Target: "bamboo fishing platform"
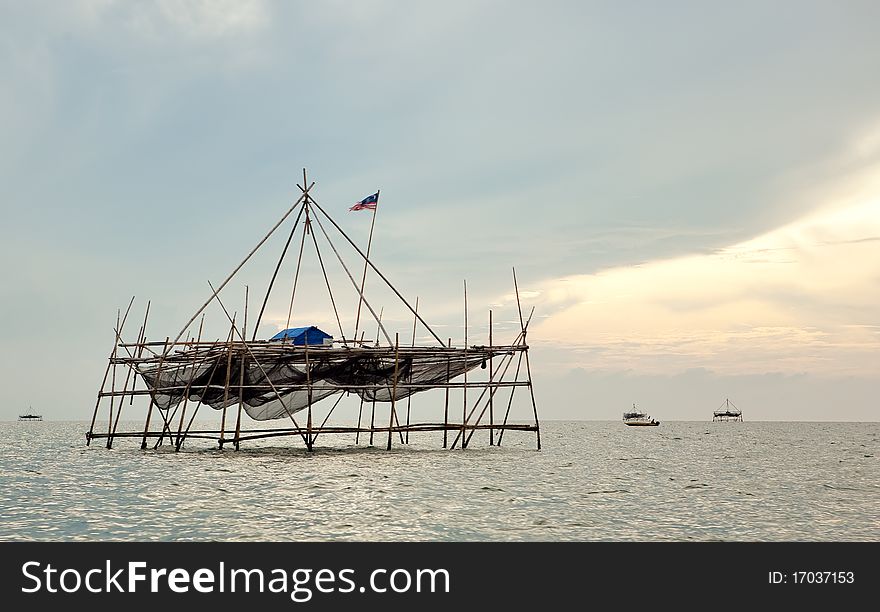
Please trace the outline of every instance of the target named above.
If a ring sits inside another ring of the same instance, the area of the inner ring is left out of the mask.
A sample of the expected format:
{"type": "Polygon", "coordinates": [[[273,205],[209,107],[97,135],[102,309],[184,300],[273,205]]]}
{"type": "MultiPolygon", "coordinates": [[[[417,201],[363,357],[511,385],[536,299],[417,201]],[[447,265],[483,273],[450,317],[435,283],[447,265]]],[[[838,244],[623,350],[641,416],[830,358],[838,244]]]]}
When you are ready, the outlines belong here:
{"type": "Polygon", "coordinates": [[[713,413],[713,422],[719,421],[720,422],[734,421],[743,422],[742,411],[738,408],[728,399],[716,410],[713,413]]]}
{"type": "Polygon", "coordinates": [[[442,448],[467,448],[476,432],[486,433],[489,446],[501,446],[506,431],[533,432],[540,451],[541,439],[526,338],[534,308],[524,317],[515,271],[513,279],[519,325],[514,337],[503,343],[494,343],[492,310],[488,314],[488,333],[485,344],[468,343],[467,282],[464,283],[464,342],[460,347],[440,338],[418,312],[418,298],[413,307],[369,258],[376,215],[375,206],[365,253],[314,198],[304,169],[300,197],[216,289],[210,282],[211,295],[175,336],[153,341],[147,337],[150,301],[133,341],[122,338],[135,299],[117,313],[113,344],[86,437],[87,445],[101,439],[109,450],[117,438],[139,440],[141,448],[168,446],[179,452],[188,440],[209,441],[238,450],[243,442],[282,437],[299,438],[310,452],[321,435],[349,435],[351,443],[372,445],[380,433],[390,451],[394,440],[409,445],[410,434],[442,432],[442,448]],[[257,339],[257,333],[290,246],[298,235],[300,244],[287,316],[287,328],[292,320],[305,243],[311,238],[331,305],[326,314],[338,324],[339,337],[317,342],[310,339],[308,328],[289,329],[272,339],[257,339]],[[244,318],[239,325],[220,295],[234,277],[294,212],[298,211],[271,278],[255,323],[248,324],[248,286],[245,290],[244,318]],[[363,291],[368,269],[374,273],[413,317],[410,343],[401,343],[401,332],[390,333],[363,291]],[[354,327],[346,334],[318,241],[319,235],[330,248],[356,295],[357,311],[354,327]],[[222,316],[226,340],[203,341],[206,311],[212,305],[222,316]],[[329,422],[343,399],[354,396],[357,406],[357,425],[329,422]],[[330,235],[334,232],[364,265],[359,285],[330,235]],[[430,415],[411,399],[433,390],[443,393],[443,412],[430,415]],[[362,306],[377,325],[375,340],[365,340],[361,324],[362,306]],[[125,429],[119,425],[131,420],[136,401],[143,415],[143,427],[125,429]],[[202,428],[205,411],[215,411],[219,425],[202,428]],[[431,346],[416,345],[419,327],[431,334],[431,346]],[[308,329],[296,337],[286,335],[288,331],[308,329]],[[99,426],[98,415],[106,415],[106,425],[99,426]]]}

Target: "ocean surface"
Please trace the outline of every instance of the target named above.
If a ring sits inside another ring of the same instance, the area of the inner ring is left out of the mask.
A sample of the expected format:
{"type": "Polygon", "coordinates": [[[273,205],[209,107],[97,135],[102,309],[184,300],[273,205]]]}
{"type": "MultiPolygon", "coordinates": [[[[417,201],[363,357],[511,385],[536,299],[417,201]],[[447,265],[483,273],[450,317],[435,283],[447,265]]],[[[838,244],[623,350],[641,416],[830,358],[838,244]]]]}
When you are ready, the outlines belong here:
{"type": "Polygon", "coordinates": [[[502,448],[488,446],[488,433],[476,434],[467,450],[441,450],[441,432],[410,437],[411,444],[384,451],[385,435],[372,447],[337,437],[319,438],[317,452],[307,453],[294,437],[253,442],[236,452],[193,442],[178,454],[169,449],[140,451],[139,440],[117,439],[111,451],[100,444],[85,447],[86,422],[46,422],[38,423],[0,422],[0,540],[387,540],[517,541],[521,540],[634,541],[879,541],[880,536],[880,423],[746,422],[742,423],[664,422],[657,428],[629,428],[618,422],[542,422],[543,451],[535,450],[534,434],[506,431],[502,448]]]}

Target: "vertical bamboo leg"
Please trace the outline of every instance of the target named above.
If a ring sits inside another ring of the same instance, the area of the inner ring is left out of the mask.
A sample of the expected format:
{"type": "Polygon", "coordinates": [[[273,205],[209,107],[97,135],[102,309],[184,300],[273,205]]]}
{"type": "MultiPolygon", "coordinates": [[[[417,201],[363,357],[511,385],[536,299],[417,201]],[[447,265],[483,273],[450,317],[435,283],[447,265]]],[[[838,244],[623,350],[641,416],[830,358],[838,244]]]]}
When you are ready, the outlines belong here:
{"type": "MultiPolygon", "coordinates": [[[[447,448],[448,430],[448,423],[449,401],[450,391],[448,385],[451,373],[450,368],[450,360],[447,355],[447,364],[446,381],[447,385],[445,389],[444,427],[443,432],[443,448],[447,448]]],[[[448,346],[451,350],[451,337],[448,340],[448,346]]]]}
{"type": "Polygon", "coordinates": [[[310,367],[308,347],[309,343],[308,333],[308,329],[305,334],[305,342],[304,346],[305,354],[306,379],[307,385],[308,410],[307,417],[307,448],[310,453],[313,449],[313,442],[312,429],[313,425],[312,404],[312,386],[310,374],[310,367]]]}
{"type": "MultiPolygon", "coordinates": [[[[151,396],[151,400],[148,409],[143,434],[141,448],[142,450],[146,450],[147,446],[147,434],[148,434],[151,417],[153,407],[155,403],[155,396],[158,392],[155,388],[151,396]]],[[[157,367],[156,381],[158,386],[164,359],[168,352],[170,337],[166,337],[164,348],[157,367]]]]}
{"type": "Polygon", "coordinates": [[[356,439],[355,441],[356,445],[359,444],[359,437],[362,419],[363,404],[364,402],[363,397],[360,398],[360,403],[358,415],[358,422],[356,434],[356,439]]]}
{"type": "Polygon", "coordinates": [[[395,334],[395,364],[391,402],[389,428],[387,446],[387,450],[391,450],[391,442],[393,435],[392,430],[396,416],[395,409],[397,387],[397,383],[399,368],[399,334],[395,334]]]}
{"type": "Polygon", "coordinates": [[[96,420],[96,418],[106,383],[108,377],[112,366],[112,357],[116,350],[116,341],[114,341],[114,348],[111,354],[108,358],[108,362],[98,395],[91,422],[90,428],[86,435],[87,442],[87,446],[89,446],[94,432],[94,427],[96,420]]]}
{"type": "Polygon", "coordinates": [[[227,348],[227,364],[224,388],[224,399],[221,417],[221,425],[218,443],[220,451],[224,445],[224,441],[226,418],[227,403],[228,403],[231,372],[233,342],[235,326],[235,318],[233,315],[232,324],[232,329],[230,332],[230,339],[227,348]]]}
{"type": "MultiPolygon", "coordinates": [[[[193,367],[185,390],[183,403],[177,433],[174,441],[176,453],[180,448],[180,440],[189,397],[192,387],[192,385],[198,365],[193,362],[193,367]]],[[[200,342],[204,323],[204,315],[203,313],[200,323],[199,330],[196,342],[197,347],[200,342]]]]}
{"type": "Polygon", "coordinates": [[[522,311],[521,307],[515,268],[513,270],[513,277],[519,315],[522,331],[522,342],[525,349],[525,358],[529,389],[532,403],[535,421],[537,445],[537,449],[541,451],[540,430],[536,404],[534,396],[528,353],[528,348],[526,338],[526,327],[523,321],[522,311]]]}
{"type": "MultiPolygon", "coordinates": [[[[121,327],[124,327],[128,315],[135,298],[133,295],[120,325],[118,322],[115,332],[113,347],[111,351],[111,355],[108,359],[108,364],[104,374],[91,421],[90,428],[86,436],[87,442],[87,446],[90,446],[90,442],[94,433],[94,428],[98,411],[106,383],[112,364],[112,358],[116,353],[117,349],[117,345],[120,341],[122,331],[121,327]]],[[[149,301],[147,307],[147,314],[149,311],[149,301]]]]}
{"type": "Polygon", "coordinates": [[[241,368],[239,380],[239,400],[234,438],[234,449],[238,452],[240,445],[240,435],[241,417],[244,401],[244,389],[246,365],[246,347],[243,345],[246,343],[247,331],[248,297],[248,288],[246,285],[245,290],[245,298],[243,327],[241,336],[243,347],[241,358],[241,368]]]}
{"type": "Polygon", "coordinates": [[[375,413],[376,403],[375,398],[372,402],[371,411],[370,434],[369,441],[369,445],[373,447],[373,442],[375,422],[375,413]]]}
{"type": "MultiPolygon", "coordinates": [[[[110,449],[110,437],[112,432],[113,414],[116,386],[115,388],[117,364],[115,362],[118,352],[118,342],[114,348],[112,356],[113,365],[111,375],[111,390],[114,394],[111,398],[109,409],[108,427],[107,434],[106,447],[110,449]]],[[[117,334],[121,334],[120,327],[120,322],[121,312],[118,308],[116,326],[117,334]]]]}
{"type": "MultiPolygon", "coordinates": [[[[407,396],[406,423],[406,433],[405,444],[409,444],[409,432],[411,408],[411,400],[412,394],[410,389],[410,392],[407,396]]],[[[417,323],[417,319],[414,315],[412,342],[411,346],[415,348],[416,331],[417,323]]],[[[419,299],[417,295],[415,302],[415,310],[417,314],[419,303],[419,299]]],[[[412,367],[410,367],[410,374],[407,381],[412,382],[412,367]]]]}
{"type": "Polygon", "coordinates": [[[467,310],[467,287],[465,279],[464,284],[464,364],[465,362],[464,373],[463,400],[463,414],[461,430],[462,445],[462,449],[466,449],[465,436],[467,416],[467,381],[468,377],[467,366],[468,335],[467,310]]]}
{"type": "MultiPolygon", "coordinates": [[[[489,433],[489,442],[490,446],[494,446],[494,410],[493,403],[494,391],[491,391],[489,398],[489,422],[490,426],[489,433]]],[[[489,312],[489,346],[491,351],[493,345],[493,324],[492,309],[489,312]]],[[[491,389],[493,379],[493,360],[490,355],[489,362],[489,384],[491,389]]]]}
{"type": "Polygon", "coordinates": [[[239,398],[235,430],[233,441],[235,451],[238,451],[240,446],[240,436],[241,416],[244,400],[243,396],[244,392],[245,377],[245,373],[247,365],[246,360],[246,352],[243,350],[241,354],[240,361],[241,365],[239,379],[239,398]]]}
{"type": "MultiPolygon", "coordinates": [[[[514,394],[516,387],[512,386],[509,400],[498,439],[498,446],[501,446],[511,407],[514,394]]],[[[522,353],[519,353],[518,362],[515,374],[513,379],[515,382],[519,380],[519,376],[522,360],[522,353]]]]}

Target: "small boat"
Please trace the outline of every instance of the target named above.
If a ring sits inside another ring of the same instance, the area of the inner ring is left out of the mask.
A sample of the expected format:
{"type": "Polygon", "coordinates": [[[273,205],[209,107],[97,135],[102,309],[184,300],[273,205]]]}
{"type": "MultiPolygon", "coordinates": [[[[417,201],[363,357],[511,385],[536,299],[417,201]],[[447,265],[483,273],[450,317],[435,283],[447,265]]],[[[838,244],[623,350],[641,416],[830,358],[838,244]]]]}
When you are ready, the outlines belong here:
{"type": "Polygon", "coordinates": [[[18,420],[21,421],[43,421],[42,415],[36,415],[31,412],[31,408],[29,405],[29,412],[23,415],[19,415],[18,420]]]}
{"type": "Polygon", "coordinates": [[[660,422],[651,417],[647,414],[636,409],[635,404],[633,404],[633,410],[629,412],[625,412],[623,415],[623,423],[629,426],[659,426],[660,422]]]}

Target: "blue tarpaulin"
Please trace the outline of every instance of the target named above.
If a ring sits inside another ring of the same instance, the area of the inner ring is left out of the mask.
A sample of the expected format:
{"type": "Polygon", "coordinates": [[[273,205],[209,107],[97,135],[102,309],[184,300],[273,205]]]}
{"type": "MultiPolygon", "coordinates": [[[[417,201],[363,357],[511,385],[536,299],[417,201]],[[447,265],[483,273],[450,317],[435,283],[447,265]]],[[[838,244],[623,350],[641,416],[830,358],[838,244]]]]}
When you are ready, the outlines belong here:
{"type": "Polygon", "coordinates": [[[273,336],[270,340],[274,341],[289,340],[294,345],[321,345],[325,343],[325,339],[332,340],[332,336],[321,330],[315,326],[291,328],[282,331],[273,336]]]}

